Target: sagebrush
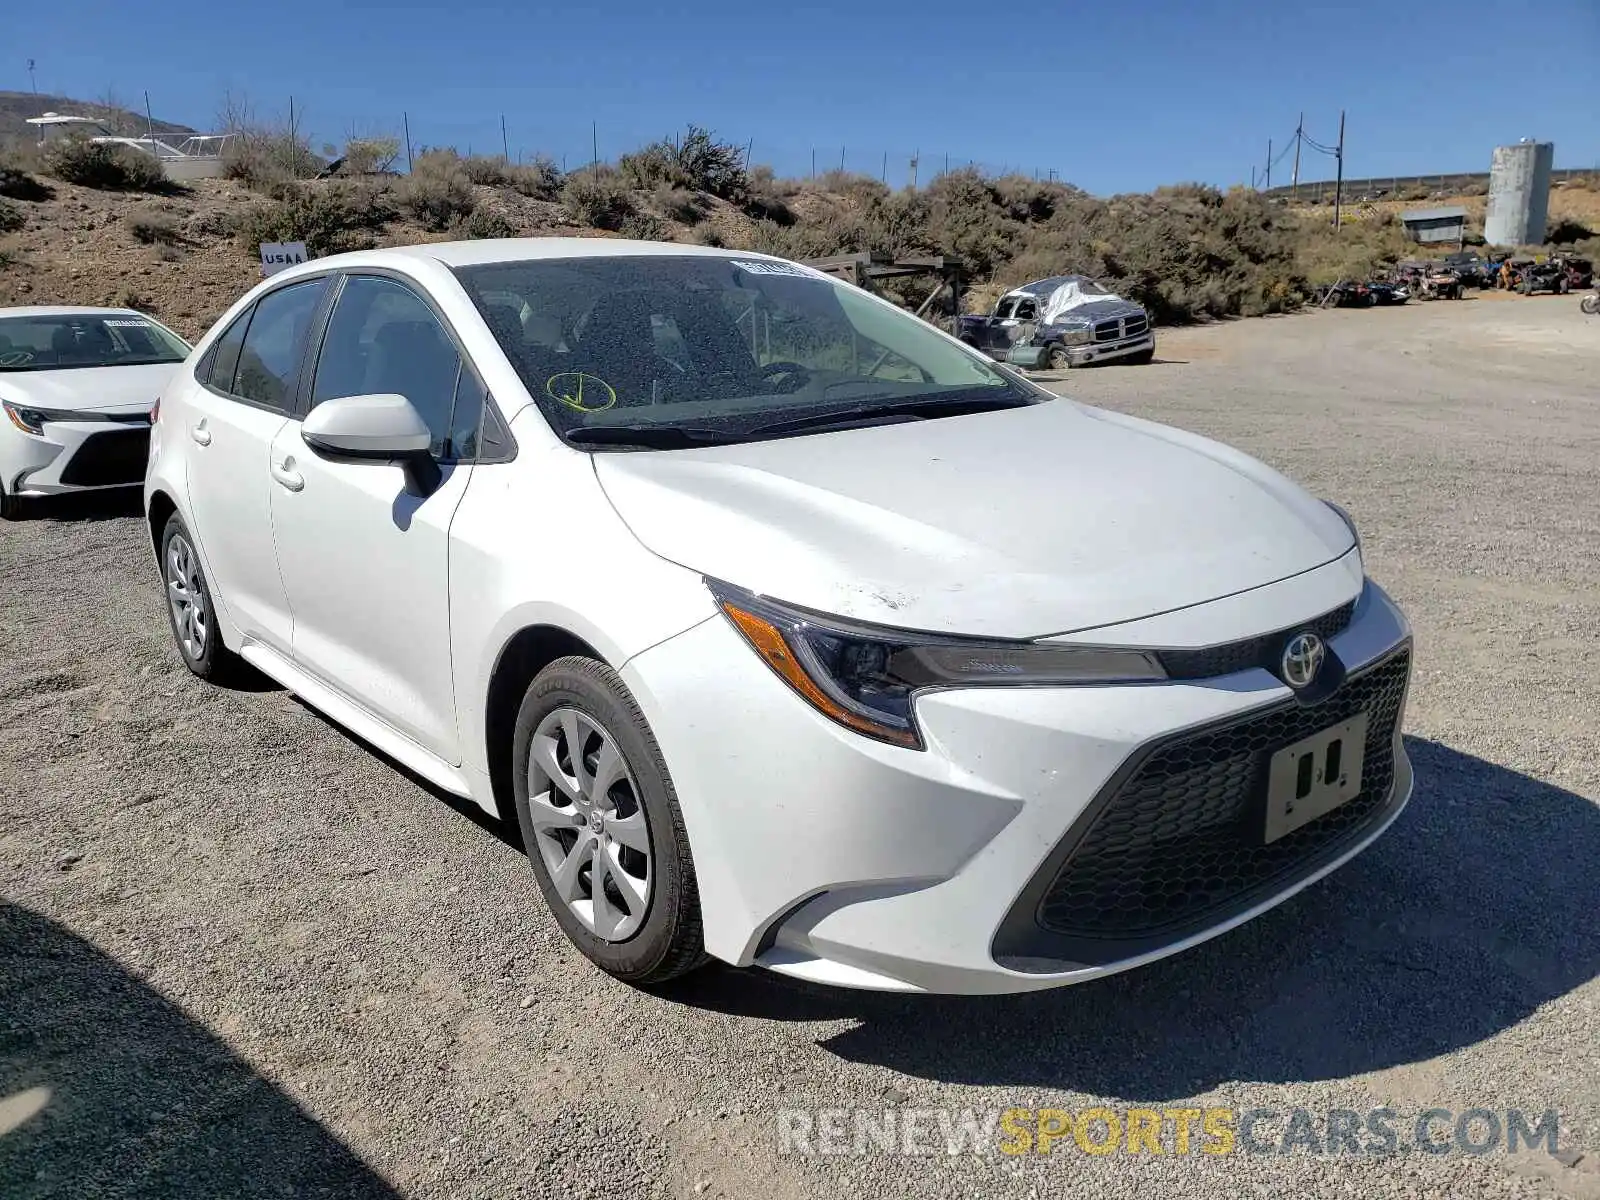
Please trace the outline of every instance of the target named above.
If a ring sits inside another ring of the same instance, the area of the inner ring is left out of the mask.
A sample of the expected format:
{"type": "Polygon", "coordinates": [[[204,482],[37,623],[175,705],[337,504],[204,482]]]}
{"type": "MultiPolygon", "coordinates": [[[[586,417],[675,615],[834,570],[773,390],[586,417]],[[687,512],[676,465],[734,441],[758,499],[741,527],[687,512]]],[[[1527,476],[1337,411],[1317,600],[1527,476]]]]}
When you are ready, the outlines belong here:
{"type": "Polygon", "coordinates": [[[102,190],[155,192],[167,190],[170,186],[160,162],[151,155],[114,143],[97,142],[81,136],[70,136],[58,140],[45,147],[42,158],[45,172],[66,183],[102,190]]]}

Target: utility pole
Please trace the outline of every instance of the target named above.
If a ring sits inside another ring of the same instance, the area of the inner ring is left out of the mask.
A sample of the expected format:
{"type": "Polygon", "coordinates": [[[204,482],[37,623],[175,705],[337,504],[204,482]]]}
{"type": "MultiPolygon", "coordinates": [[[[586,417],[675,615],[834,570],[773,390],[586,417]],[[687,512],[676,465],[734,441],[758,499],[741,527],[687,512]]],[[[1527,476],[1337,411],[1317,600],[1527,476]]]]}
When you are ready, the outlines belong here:
{"type": "Polygon", "coordinates": [[[508,144],[506,120],[503,113],[500,118],[502,137],[503,158],[508,162],[510,161],[508,144]]]}
{"type": "Polygon", "coordinates": [[[840,158],[839,171],[843,174],[845,167],[845,149],[842,145],[840,158]]]}
{"type": "Polygon", "coordinates": [[[912,191],[916,191],[918,179],[918,170],[920,154],[920,149],[913,152],[910,162],[910,187],[912,191]]]}
{"type": "Polygon", "coordinates": [[[591,166],[598,166],[598,151],[597,128],[597,122],[592,122],[591,132],[592,134],[592,157],[591,166]]]}
{"type": "Polygon", "coordinates": [[[151,107],[147,89],[144,93],[144,97],[147,119],[147,136],[149,140],[152,155],[156,152],[155,141],[153,130],[153,118],[151,114],[151,107]]]}
{"type": "Polygon", "coordinates": [[[1303,111],[1299,118],[1295,135],[1295,147],[1291,186],[1291,203],[1297,200],[1297,195],[1299,172],[1301,143],[1303,135],[1303,111]]]}
{"type": "Polygon", "coordinates": [[[412,146],[409,129],[408,113],[403,111],[402,116],[407,159],[407,164],[408,174],[413,170],[413,164],[412,146]]]}
{"type": "Polygon", "coordinates": [[[810,179],[814,181],[816,176],[816,155],[815,146],[811,150],[811,162],[810,179]]]}
{"type": "Polygon", "coordinates": [[[1265,173],[1265,189],[1270,191],[1271,187],[1272,151],[1273,142],[1269,137],[1267,148],[1267,153],[1265,173]]]}
{"type": "Polygon", "coordinates": [[[35,74],[35,60],[30,57],[27,61],[27,67],[30,78],[30,88],[35,97],[37,94],[37,90],[35,74]]]}
{"type": "Polygon", "coordinates": [[[1342,183],[1343,159],[1345,136],[1345,111],[1341,110],[1339,133],[1339,138],[1336,151],[1336,186],[1334,210],[1334,229],[1339,230],[1342,195],[1342,183]]]}

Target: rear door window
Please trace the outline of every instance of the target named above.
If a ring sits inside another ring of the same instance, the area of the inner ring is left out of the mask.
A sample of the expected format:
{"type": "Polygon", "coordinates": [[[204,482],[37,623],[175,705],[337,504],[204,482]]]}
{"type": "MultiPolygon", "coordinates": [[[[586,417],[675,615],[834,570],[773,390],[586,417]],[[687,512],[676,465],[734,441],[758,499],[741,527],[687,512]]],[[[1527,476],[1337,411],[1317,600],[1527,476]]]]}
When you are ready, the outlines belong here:
{"type": "Polygon", "coordinates": [[[286,413],[293,407],[296,382],[311,326],[323,294],[324,280],[315,279],[270,293],[257,302],[254,315],[245,334],[231,393],[243,399],[286,413]]]}
{"type": "Polygon", "coordinates": [[[209,356],[210,370],[205,380],[211,387],[226,393],[232,393],[238,364],[247,328],[254,311],[253,305],[233,321],[215,345],[209,356]]]}

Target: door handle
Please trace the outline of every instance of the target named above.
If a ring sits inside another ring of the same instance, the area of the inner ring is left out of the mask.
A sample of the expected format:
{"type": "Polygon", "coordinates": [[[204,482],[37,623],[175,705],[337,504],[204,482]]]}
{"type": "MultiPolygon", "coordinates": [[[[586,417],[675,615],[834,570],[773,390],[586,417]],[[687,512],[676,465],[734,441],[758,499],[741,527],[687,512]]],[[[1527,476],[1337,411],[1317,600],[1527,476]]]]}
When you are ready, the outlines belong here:
{"type": "Polygon", "coordinates": [[[212,440],[212,435],[205,427],[205,420],[203,419],[197,424],[190,426],[189,432],[192,439],[201,446],[209,445],[212,440]]]}
{"type": "Polygon", "coordinates": [[[287,490],[291,492],[299,492],[305,487],[305,481],[303,475],[293,469],[293,458],[287,458],[281,463],[271,463],[270,472],[274,480],[287,490]]]}

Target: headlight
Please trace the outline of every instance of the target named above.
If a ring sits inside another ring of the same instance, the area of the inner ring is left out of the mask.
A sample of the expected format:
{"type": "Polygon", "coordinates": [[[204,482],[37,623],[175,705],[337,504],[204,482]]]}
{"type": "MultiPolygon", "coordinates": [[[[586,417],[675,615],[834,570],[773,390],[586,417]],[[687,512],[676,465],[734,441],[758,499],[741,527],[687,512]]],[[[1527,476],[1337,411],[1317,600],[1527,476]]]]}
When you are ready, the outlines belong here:
{"type": "Polygon", "coordinates": [[[26,433],[34,435],[42,435],[42,424],[53,415],[49,411],[16,405],[9,401],[2,401],[0,405],[4,410],[6,415],[16,427],[26,433]]]}
{"type": "Polygon", "coordinates": [[[1022,641],[994,641],[942,636],[865,625],[796,609],[708,579],[711,590],[728,618],[773,671],[806,701],[830,719],[867,736],[909,748],[923,748],[914,720],[914,694],[927,689],[982,686],[1075,685],[1158,681],[1167,678],[1154,653],[1132,649],[1053,645],[1022,641]]]}
{"type": "Polygon", "coordinates": [[[1060,340],[1063,344],[1071,346],[1089,344],[1092,339],[1091,331],[1088,326],[1068,327],[1063,333],[1060,340]]]}

